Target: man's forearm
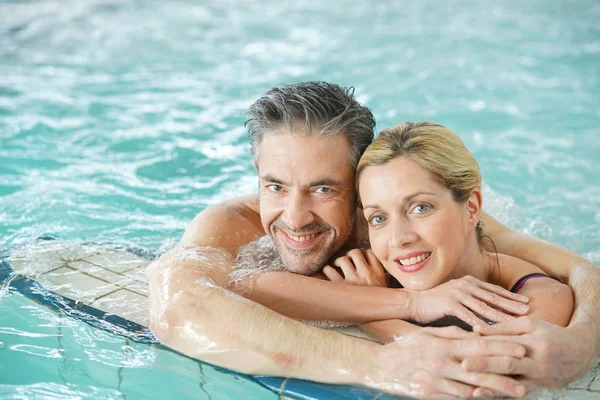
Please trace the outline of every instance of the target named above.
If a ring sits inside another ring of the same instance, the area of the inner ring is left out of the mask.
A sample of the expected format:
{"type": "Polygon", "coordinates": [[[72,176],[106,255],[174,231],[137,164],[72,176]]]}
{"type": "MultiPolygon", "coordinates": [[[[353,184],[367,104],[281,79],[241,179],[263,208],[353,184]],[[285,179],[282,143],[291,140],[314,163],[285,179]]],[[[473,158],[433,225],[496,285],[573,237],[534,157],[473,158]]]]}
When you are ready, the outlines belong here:
{"type": "Polygon", "coordinates": [[[560,246],[524,235],[512,231],[488,215],[485,215],[484,219],[486,226],[496,245],[499,252],[513,256],[529,262],[539,267],[546,273],[568,283],[572,290],[575,298],[575,309],[568,327],[573,333],[578,342],[593,343],[595,352],[591,366],[600,358],[600,305],[600,268],[574,253],[560,246]]]}
{"type": "Polygon", "coordinates": [[[492,251],[496,250],[500,253],[515,257],[533,264],[540,268],[547,274],[557,278],[563,281],[567,281],[570,277],[572,267],[578,263],[590,263],[580,256],[558,245],[522,234],[511,230],[490,216],[486,214],[482,218],[485,225],[485,231],[493,240],[495,246],[488,250],[492,251]]]}
{"type": "Polygon", "coordinates": [[[402,290],[369,286],[347,285],[286,272],[268,272],[259,276],[251,289],[244,296],[286,316],[300,320],[345,322],[357,324],[370,321],[403,318],[407,319],[411,318],[411,294],[402,290]]]}
{"type": "Polygon", "coordinates": [[[591,341],[595,346],[595,354],[596,362],[600,357],[600,268],[588,262],[581,262],[572,267],[569,279],[569,284],[573,290],[575,298],[575,310],[570,323],[568,327],[575,327],[581,324],[588,326],[592,329],[591,341]]]}
{"type": "Polygon", "coordinates": [[[151,327],[159,339],[168,346],[186,354],[220,366],[251,374],[287,376],[333,383],[345,383],[362,384],[368,372],[365,368],[376,344],[307,326],[279,314],[228,291],[222,287],[229,260],[226,255],[219,256],[217,248],[212,251],[175,249],[149,267],[149,291],[151,327]]]}
{"type": "Polygon", "coordinates": [[[246,300],[218,287],[205,286],[199,290],[200,296],[181,295],[169,306],[161,319],[154,324],[168,326],[165,330],[155,329],[156,333],[165,344],[185,354],[214,364],[250,374],[284,376],[333,383],[361,384],[364,373],[359,365],[353,365],[352,359],[367,359],[373,343],[310,327],[275,313],[257,304],[246,300]],[[344,358],[344,354],[354,356],[344,358]]]}

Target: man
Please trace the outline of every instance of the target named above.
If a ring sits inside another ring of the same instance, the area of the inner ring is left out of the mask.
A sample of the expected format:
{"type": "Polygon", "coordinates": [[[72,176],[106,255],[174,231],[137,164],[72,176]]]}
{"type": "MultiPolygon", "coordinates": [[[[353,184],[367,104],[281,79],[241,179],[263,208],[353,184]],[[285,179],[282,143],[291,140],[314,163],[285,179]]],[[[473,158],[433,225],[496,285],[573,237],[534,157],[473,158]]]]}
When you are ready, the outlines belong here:
{"type": "MultiPolygon", "coordinates": [[[[567,329],[523,318],[478,329],[482,335],[495,335],[486,340],[455,328],[426,328],[385,346],[304,325],[226,290],[240,248],[266,234],[272,238],[287,270],[297,273],[272,272],[256,278],[256,285],[272,289],[249,296],[266,304],[279,304],[288,315],[301,318],[305,304],[312,304],[326,316],[328,304],[312,294],[311,288],[326,288],[348,306],[339,319],[354,322],[410,316],[413,311],[412,298],[401,290],[335,284],[306,276],[316,273],[333,257],[366,236],[355,216],[354,169],[359,157],[373,137],[374,122],[370,111],[356,102],[351,91],[330,84],[309,82],[273,89],[253,105],[248,125],[255,164],[260,178],[260,195],[236,199],[204,209],[191,223],[178,246],[162,257],[149,271],[152,329],[165,344],[194,357],[249,374],[280,375],[332,383],[358,384],[393,393],[428,397],[443,396],[467,397],[500,393],[521,397],[530,385],[559,386],[573,380],[596,363],[600,350],[600,335],[597,323],[600,319],[600,271],[585,260],[559,247],[512,232],[491,218],[484,221],[499,251],[534,263],[551,275],[568,281],[575,294],[577,308],[567,329]],[[285,293],[286,281],[304,286],[303,292],[285,293]],[[506,375],[523,375],[518,381],[506,375]]],[[[457,301],[445,313],[460,316],[465,307],[457,301]]]]}

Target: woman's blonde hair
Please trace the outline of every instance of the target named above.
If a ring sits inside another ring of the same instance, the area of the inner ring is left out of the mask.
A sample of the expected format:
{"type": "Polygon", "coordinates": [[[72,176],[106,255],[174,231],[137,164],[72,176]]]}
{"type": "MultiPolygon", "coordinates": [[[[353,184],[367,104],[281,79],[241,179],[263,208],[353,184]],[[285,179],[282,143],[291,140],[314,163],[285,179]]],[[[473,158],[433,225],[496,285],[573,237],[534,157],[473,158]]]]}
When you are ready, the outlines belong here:
{"type": "Polygon", "coordinates": [[[356,175],[356,184],[358,189],[358,181],[363,170],[370,166],[382,165],[398,157],[404,156],[417,163],[434,176],[451,192],[455,201],[466,202],[472,191],[481,188],[481,175],[478,163],[457,135],[443,126],[429,122],[405,122],[385,129],[381,132],[377,139],[372,142],[362,156],[358,164],[356,175]]]}

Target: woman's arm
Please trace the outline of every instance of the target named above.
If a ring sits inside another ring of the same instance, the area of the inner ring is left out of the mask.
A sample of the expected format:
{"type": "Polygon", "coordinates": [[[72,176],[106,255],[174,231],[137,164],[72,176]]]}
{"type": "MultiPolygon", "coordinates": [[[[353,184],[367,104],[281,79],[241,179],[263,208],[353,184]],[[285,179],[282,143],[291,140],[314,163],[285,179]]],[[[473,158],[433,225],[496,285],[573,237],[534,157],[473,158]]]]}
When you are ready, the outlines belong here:
{"type": "Polygon", "coordinates": [[[375,320],[383,320],[397,318],[410,318],[412,297],[409,293],[400,290],[382,287],[370,286],[360,286],[335,283],[330,281],[288,272],[267,272],[258,276],[250,291],[243,295],[247,298],[266,306],[279,313],[295,319],[313,321],[333,321],[357,324],[375,320]]]}
{"type": "Polygon", "coordinates": [[[521,308],[528,297],[516,295],[499,287],[485,283],[471,277],[451,281],[427,291],[417,292],[381,287],[368,287],[366,282],[380,281],[371,275],[378,276],[377,268],[383,269],[374,256],[368,250],[365,256],[361,250],[356,249],[335,260],[335,265],[340,266],[343,276],[328,265],[323,270],[332,282],[287,272],[271,272],[261,274],[253,283],[242,288],[244,296],[282,314],[296,319],[314,321],[337,321],[357,324],[372,321],[394,319],[410,319],[422,323],[428,323],[450,315],[456,316],[470,324],[475,325],[482,322],[474,313],[496,321],[503,321],[513,318],[507,314],[525,315],[529,311],[521,308]]]}

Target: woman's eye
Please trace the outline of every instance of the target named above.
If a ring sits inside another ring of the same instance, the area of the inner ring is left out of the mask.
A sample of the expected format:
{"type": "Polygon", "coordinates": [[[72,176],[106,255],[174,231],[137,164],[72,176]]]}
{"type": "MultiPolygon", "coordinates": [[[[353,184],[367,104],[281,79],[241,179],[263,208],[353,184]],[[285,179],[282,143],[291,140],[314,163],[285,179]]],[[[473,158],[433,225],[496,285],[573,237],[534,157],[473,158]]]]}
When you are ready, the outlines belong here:
{"type": "Polygon", "coordinates": [[[427,204],[418,204],[414,209],[415,212],[419,214],[425,213],[431,209],[431,206],[427,204]]]}
{"type": "Polygon", "coordinates": [[[325,187],[320,187],[316,189],[316,192],[319,193],[323,194],[325,193],[329,193],[331,190],[331,188],[325,187]]]}
{"type": "Polygon", "coordinates": [[[276,184],[271,184],[273,185],[268,185],[267,187],[270,191],[275,192],[279,192],[283,189],[282,188],[281,186],[276,184]]]}
{"type": "Polygon", "coordinates": [[[370,221],[372,225],[379,225],[386,221],[384,216],[375,216],[371,218],[370,221]]]}

